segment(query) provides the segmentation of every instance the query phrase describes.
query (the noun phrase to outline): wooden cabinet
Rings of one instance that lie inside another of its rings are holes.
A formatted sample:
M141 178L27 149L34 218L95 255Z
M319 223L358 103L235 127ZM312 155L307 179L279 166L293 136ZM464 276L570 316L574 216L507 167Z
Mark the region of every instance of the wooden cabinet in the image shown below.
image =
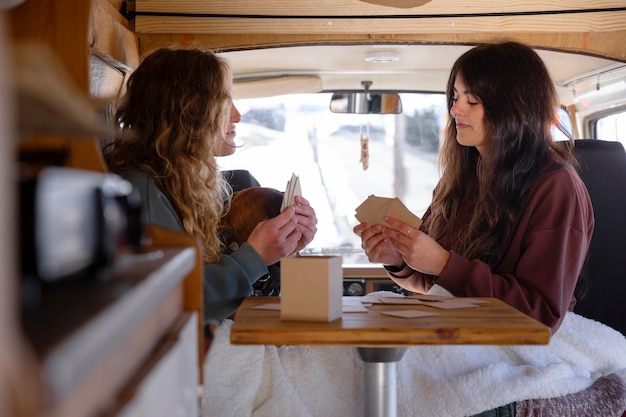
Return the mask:
M0 255L0 312L0 415L10 417L77 417L198 416L198 384L202 382L203 333L202 264L199 248L194 239L183 233L151 227L147 235L151 240L141 252L125 255L116 261L114 272L102 280L89 280L48 286L43 290L40 304L21 319L14 312L19 310L16 241L14 199L4 199L0 208L0 231L4 231ZM128 21L120 14L120 3L113 0L25 0L3 12L10 47L30 42L48 49L61 65L63 73L50 83L51 66L28 79L38 87L39 99L68 120L59 120L50 131L19 138L6 128L14 123L0 123L1 143L7 148L0 159L11 156L10 146L17 143L16 152L63 152L66 167L106 172L98 139L87 133L82 135L56 128L81 119L75 104L88 106L90 94L98 96L119 92L122 86L94 83L91 68L118 68L122 71L112 84L120 83L138 62L137 41ZM3 174L0 189L4 195L12 195L11 177L14 173L14 163L0 164ZM0 121L15 115L13 106L3 106L4 95L0 95ZM1 81L12 80L0 70ZM0 44L1 58L9 56Z
M151 358L154 362L148 362L145 372L138 373L139 378L127 387L125 393L128 397L128 401L121 403L119 412L116 412L117 417L133 417L140 416L163 417L195 417L199 415L198 404L198 371L195 360L196 353L194 348L197 337L195 316L186 315L180 322L180 326L175 327L170 337L166 337L165 343Z
M53 285L43 290L40 308L25 318L26 335L40 361L40 371L45 388L43 416L73 417L115 415L131 416L148 415L197 415L199 373L198 360L198 313L184 309L184 281L195 268L196 250L192 247L154 247L140 253L125 255L119 260L120 269L104 280ZM142 410L146 403L160 403L161 413L178 409L185 414L136 414L130 403Z

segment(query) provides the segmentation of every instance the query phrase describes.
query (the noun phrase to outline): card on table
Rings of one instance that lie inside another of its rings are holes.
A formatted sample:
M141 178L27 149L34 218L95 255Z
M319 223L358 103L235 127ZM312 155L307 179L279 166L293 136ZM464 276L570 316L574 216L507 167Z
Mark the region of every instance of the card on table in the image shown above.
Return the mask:
M342 313L362 313L368 311L366 307L359 302L358 303L352 302L345 302L345 298L342 307ZM281 311L281 303L268 303L257 306L253 307L253 309L264 310L272 310Z
M426 301L422 302L423 305L435 308L444 309L465 309L478 308L478 305L479 304L464 300L461 297L456 299L451 299L436 301Z
M379 301L383 303L381 304L396 304L409 305L413 304L418 305L423 304L423 303L420 299L408 297L381 297Z
M380 314L386 315L403 318L416 318L425 317L436 316L439 314L432 312L428 312L417 310L400 310L396 311L385 311Z
M407 298L414 298L423 301L434 301L452 299L456 298L455 296L451 295L445 295L425 294L415 294L407 296Z

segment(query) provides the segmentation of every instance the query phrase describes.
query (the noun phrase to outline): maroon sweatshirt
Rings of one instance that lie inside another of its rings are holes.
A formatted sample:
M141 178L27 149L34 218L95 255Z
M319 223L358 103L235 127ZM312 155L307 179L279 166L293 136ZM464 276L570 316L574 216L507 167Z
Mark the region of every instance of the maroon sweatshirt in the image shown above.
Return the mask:
M553 334L558 329L567 311L572 310L576 301L573 294L587 254L594 226L593 211L590 198L585 186L573 167L558 168L555 163L551 163L529 191L525 212L514 231L511 242L497 265L493 266L476 259L466 259L455 252L455 242L453 238L464 225L465 221L457 222L452 233L439 239L439 243L452 253L443 271L436 279L436 283L457 296L493 297L501 300L552 328ZM433 285L433 277L416 272L403 280L389 274L400 285L409 280L412 286L421 286L426 289ZM468 212L473 209L470 201L464 209ZM430 215L428 210L424 217Z

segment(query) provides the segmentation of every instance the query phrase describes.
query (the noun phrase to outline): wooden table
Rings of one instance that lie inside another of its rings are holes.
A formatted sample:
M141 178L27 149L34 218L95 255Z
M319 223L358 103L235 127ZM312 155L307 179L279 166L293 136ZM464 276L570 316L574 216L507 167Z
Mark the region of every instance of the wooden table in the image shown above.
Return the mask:
M278 310L266 310L256 308L265 304L280 303L280 297L250 297L245 299L236 314L231 333L231 344L307 345L344 345L357 347L361 358L364 362L364 395L366 416L395 416L397 407L396 376L396 363L402 359L407 347L415 345L471 344L502 345L547 344L550 338L550 329L544 325L497 299L489 298L479 298L488 302L472 309L443 310L419 305L389 305L373 304L365 313L343 313L342 318L329 322L282 321ZM411 309L436 312L438 316L408 319L382 315L382 311L407 310Z

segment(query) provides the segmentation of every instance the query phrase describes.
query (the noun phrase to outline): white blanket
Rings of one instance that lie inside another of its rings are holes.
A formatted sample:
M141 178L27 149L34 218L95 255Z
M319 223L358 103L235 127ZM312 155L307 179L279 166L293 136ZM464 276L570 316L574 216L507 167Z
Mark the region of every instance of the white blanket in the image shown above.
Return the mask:
M626 338L612 328L569 312L548 346L482 346L462 345L410 347L397 365L398 417L467 416L510 403L527 399L558 397L588 388L599 377L616 372L626 380ZM205 362L203 415L213 417L293 417L363 416L363 365L355 348L335 346L254 346L231 345L229 339L232 322L228 320L217 327L214 340Z

